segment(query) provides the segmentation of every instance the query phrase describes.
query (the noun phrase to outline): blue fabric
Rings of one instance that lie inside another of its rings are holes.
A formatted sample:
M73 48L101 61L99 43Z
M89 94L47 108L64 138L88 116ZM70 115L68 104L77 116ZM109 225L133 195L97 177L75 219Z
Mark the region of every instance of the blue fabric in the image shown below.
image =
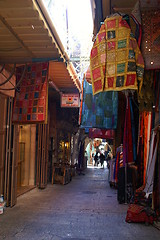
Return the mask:
M90 84L85 80L84 79L83 88L83 97L81 123L81 127L86 129L89 128L95 128L112 129L116 129L117 125L117 121L118 103L118 92L112 91L105 92L101 92L93 96L92 91L92 85Z

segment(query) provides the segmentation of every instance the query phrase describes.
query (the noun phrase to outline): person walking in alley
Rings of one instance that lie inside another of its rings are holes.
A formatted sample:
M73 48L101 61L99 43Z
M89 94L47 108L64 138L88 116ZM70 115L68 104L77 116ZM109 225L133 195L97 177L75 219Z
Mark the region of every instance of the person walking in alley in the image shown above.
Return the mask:
M104 167L105 156L101 151L100 155L100 159L101 167L105 168Z

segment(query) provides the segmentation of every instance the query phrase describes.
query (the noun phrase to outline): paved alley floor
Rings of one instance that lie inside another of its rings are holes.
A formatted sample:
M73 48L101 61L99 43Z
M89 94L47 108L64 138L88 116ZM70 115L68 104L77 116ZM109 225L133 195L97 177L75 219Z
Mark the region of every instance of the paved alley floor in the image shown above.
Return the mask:
M12 208L6 208L4 214L0 216L0 239L4 239L8 240L13 239L32 240L51 240L111 240L115 239L122 240L148 240L152 239L156 240L160 240L160 231L150 225L140 224L126 223L125 219L128 206L124 204L119 204L117 200L117 190L110 188L108 181L108 169L92 168L87 168L85 175L75 176L70 183L64 186L56 184L47 186L47 188L43 190L35 189L19 197L16 206Z

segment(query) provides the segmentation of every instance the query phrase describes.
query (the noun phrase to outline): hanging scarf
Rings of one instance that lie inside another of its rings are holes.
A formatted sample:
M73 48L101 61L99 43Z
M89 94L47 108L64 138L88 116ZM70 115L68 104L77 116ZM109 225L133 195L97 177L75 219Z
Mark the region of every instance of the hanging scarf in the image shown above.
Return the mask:
M130 104L129 97L127 97L126 111L125 116L124 135L123 140L123 161L124 167L126 163L130 163L133 162L133 154L132 137L132 132L131 119L131 115Z
M132 99L130 96L129 101L130 105L131 117L131 122L132 136L133 151L133 161L135 162L137 157L136 148L136 141L135 130L135 126L134 115L133 110Z

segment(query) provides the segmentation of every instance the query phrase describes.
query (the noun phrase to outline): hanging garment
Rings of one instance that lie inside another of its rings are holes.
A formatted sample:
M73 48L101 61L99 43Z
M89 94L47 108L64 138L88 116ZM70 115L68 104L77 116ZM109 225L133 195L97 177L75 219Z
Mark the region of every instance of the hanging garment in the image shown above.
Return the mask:
M160 157L159 159L160 153L160 129L159 132L159 142L157 156L155 167L154 179L153 190L153 208L157 213L160 217Z
M145 70L144 74L143 83L141 91L138 96L139 108L140 111L152 111L153 107L154 97L154 88L153 84L154 80L154 74L153 70Z
M117 122L118 102L118 93L113 91L107 92L103 92L93 96L92 91L92 85L88 84L89 83L85 80L84 79L83 86L83 97L80 112L81 110L81 127L87 129L92 128L111 129L115 129L117 126Z
M153 191L153 184L154 174L156 159L157 155L157 151L159 142L159 134L158 136L157 131L153 131L152 133L151 140L150 150L148 163L147 167L146 176L146 181L144 191L146 194L147 197L150 193L154 192Z
M135 163L137 158L136 147L136 143L135 128L135 124L134 115L132 102L132 98L130 96L129 101L130 105L131 117L131 124L132 134L132 138L133 152L133 160Z
M115 183L116 185L118 182L118 177L119 163L120 158L120 154L119 150L116 154L115 160L114 171L114 176L113 174Z
M144 183L144 117L143 113L140 113L139 120L139 133L138 138L137 155L137 160L138 176L138 187L141 187Z
M144 163L144 177L143 184L145 184L146 174L147 167L148 163L149 154L150 144L151 126L151 112L143 112L144 118L144 161L143 159Z
M139 48L136 40L131 32L131 30L126 20L122 16L114 15L105 19L104 24L102 24L99 32L92 48L90 56L90 67L93 91L93 95L100 92L107 91L120 91L125 89L129 89L140 90L142 85L143 80L144 64L143 58Z
M129 97L127 97L126 111L125 116L124 135L123 140L123 165L125 166L126 163L132 163L133 161L133 151L132 138L132 134L131 117L130 104Z

